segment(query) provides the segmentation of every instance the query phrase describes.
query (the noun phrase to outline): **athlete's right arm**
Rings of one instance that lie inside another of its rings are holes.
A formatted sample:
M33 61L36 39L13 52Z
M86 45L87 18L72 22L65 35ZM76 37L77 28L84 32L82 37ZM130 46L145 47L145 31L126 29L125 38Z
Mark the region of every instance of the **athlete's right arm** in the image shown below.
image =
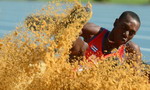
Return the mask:
M69 50L71 51L70 56L70 62L74 62L71 60L77 59L75 58L84 56L85 52L88 47L88 43L87 43L93 35L95 35L99 32L100 28L100 26L96 25L93 23L88 23L86 24L85 24L83 28L80 36L81 36L85 39L83 40L82 38L78 37L76 41L74 41L71 49Z
M85 24L82 30L82 32L83 34L96 35L99 31L101 27L93 23L89 23L89 22Z
M79 56L81 61L84 55L85 57L85 52L88 47L88 44L82 40L83 39L79 37L78 39L77 37L77 40L73 42L72 48L70 50L70 56L69 54L70 58L70 62L74 62L75 58L76 59L78 60Z
M90 38L98 33L101 27L93 23L88 23L90 22L86 23L82 29L81 35L79 35L85 38L83 39L87 42Z

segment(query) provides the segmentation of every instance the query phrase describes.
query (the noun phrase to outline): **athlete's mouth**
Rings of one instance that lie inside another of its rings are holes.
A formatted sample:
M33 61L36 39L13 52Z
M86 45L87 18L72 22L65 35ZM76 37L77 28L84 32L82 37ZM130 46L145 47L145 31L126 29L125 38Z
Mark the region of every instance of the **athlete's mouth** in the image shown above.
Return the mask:
M126 42L127 40L127 38L122 38L122 42Z

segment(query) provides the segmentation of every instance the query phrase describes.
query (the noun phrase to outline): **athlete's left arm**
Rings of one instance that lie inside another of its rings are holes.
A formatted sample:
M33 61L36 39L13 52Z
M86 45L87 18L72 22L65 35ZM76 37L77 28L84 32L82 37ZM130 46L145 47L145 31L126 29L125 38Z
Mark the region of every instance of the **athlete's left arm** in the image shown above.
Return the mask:
M126 56L125 55L126 62L130 63L133 62L137 62L135 63L141 64L142 62L142 54L139 46L131 41L129 41L126 45L126 50L125 48Z

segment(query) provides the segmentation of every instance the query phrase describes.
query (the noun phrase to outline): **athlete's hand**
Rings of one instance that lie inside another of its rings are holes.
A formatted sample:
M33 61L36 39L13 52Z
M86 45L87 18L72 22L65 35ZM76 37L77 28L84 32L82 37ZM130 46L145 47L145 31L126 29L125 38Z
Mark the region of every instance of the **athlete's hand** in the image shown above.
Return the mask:
M79 57L83 57L85 54L86 49L88 48L88 44L85 42L83 40L80 36L75 42L73 42L72 48L69 50L71 51L70 55L70 59L77 59Z

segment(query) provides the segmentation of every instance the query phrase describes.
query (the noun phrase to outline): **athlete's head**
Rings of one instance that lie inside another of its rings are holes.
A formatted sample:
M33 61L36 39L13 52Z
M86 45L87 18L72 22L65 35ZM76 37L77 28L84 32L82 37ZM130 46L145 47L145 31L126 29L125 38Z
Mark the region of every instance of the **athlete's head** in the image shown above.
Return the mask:
M114 23L114 27L112 31L112 35L111 39L115 42L113 43L116 43L117 46L118 44L118 46L126 43L133 38L136 33L137 32L139 28L141 23L139 18L137 14L131 11L126 11L122 13L119 18L118 17Z

